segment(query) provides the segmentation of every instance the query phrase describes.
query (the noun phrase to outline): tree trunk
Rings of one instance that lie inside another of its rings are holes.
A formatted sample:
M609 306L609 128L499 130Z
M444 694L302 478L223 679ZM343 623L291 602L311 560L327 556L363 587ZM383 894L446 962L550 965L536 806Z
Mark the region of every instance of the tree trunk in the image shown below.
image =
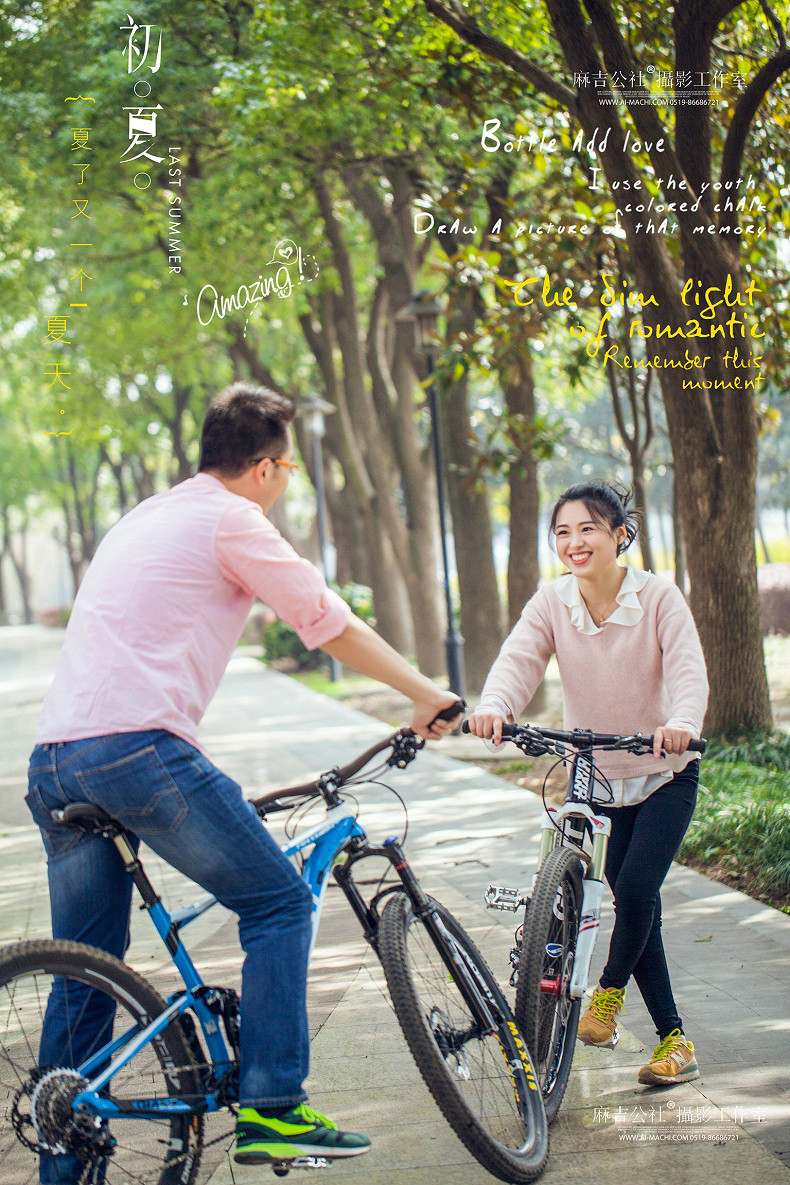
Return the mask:
M348 490L336 490L332 482L327 479L327 496L337 557L337 582L342 585L354 583L370 586L370 570L369 559L363 543L362 518L354 502L353 497Z
M446 667L441 638L441 611L437 573L435 491L431 476L430 460L420 441L415 414L416 384L413 325L395 320L394 315L412 299L414 288L414 232L384 203L380 189L365 174L364 165L344 169L344 180L353 202L367 219L374 236L383 273L371 305L367 344L367 363L381 422L391 439L398 464L408 535L409 562L406 577L414 621L421 623L415 638L418 666L429 678L441 674ZM408 182L395 164L389 169L393 184L399 185L403 202Z
M376 620L376 630L399 654L408 655L413 654L415 647L408 598L394 555L390 539L382 530L375 510L371 507L369 513L365 515L364 528L365 547L370 559L370 586L372 590Z
M674 560L675 582L685 596L687 579L685 556L685 547L680 513L673 472L672 481L672 503L671 507L674 548Z
M493 556L493 543L488 493L485 488L478 488L473 484L474 457L470 434L470 419L468 401L468 374L467 370L442 393L441 404L446 477L452 520L461 607L460 618L461 632L464 638L464 654L467 689L474 694L480 691L504 638L502 614ZM476 320L474 293L461 289L451 295L454 306L448 314L448 341L455 341L461 333L472 333Z
M426 611L423 593L423 573L416 573L411 561L408 533L398 500L399 474L392 448L392 440L382 432L371 393L366 383L356 295L351 258L333 203L328 183L322 175L314 179L314 189L332 250L334 263L340 278L341 292L332 291L330 305L333 328L343 361L343 391L348 404L347 427L363 453L366 480L374 492L372 507L379 529L388 535L395 561L408 590L412 621L418 624L421 632ZM384 572L374 574L371 560L371 575L380 589L384 580L392 582L392 565Z
M170 417L163 417L170 432L175 463L173 478L176 484L189 478L192 474L193 468L186 454L186 448L184 436L184 416L189 404L191 388L174 381L171 394L173 413Z
M6 554L4 550L0 552L0 625L8 624L7 605L5 587L5 579L3 561Z
M509 485L510 499L510 540L507 579L508 605L508 629L514 626L524 606L537 590L540 575L538 559L538 520L540 501L538 482L538 465L531 448L527 443L510 467ZM536 411L533 374L529 346L525 343L510 371L502 376L508 416L521 416L527 424L534 420Z
M763 530L761 516L758 508L755 515L755 529L764 554L764 562L767 564L771 563L770 555L766 539Z
M540 501L538 478L538 463L528 442L511 466L509 480L509 509L510 533L507 578L508 610L508 629L515 625L525 604L537 591L540 575L538 555L538 532ZM527 424L533 423L536 413L534 381L529 343L524 342L515 359L515 366L502 377L508 416L521 416ZM546 700L545 685L542 681L527 707L533 714L543 710Z
M129 468L132 478L138 503L154 495L156 491L154 474L148 470L142 457L134 455L129 457Z
M635 506L640 512L641 518L638 536L643 568L649 571L656 571L649 531L649 515L648 508L647 487L644 468L640 462L632 463L632 476Z
M31 587L30 576L27 566L26 530L27 524L23 517L20 534L22 538L21 549L21 554L17 555L13 543L13 533L10 521L9 507L3 506L0 515L2 520L3 546L0 555L0 565L3 557L7 555L10 560L17 578L22 606L23 619L25 624L32 624L34 619L31 601ZM0 605L0 621L4 615L5 605L4 600Z

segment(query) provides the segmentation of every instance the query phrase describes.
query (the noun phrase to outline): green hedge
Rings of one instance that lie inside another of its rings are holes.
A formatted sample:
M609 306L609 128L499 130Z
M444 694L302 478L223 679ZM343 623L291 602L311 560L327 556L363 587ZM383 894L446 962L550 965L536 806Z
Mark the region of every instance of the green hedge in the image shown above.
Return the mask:
M700 792L696 812L680 850L680 859L694 859L719 871L737 877L751 894L787 906L790 893L790 737L768 737L730 746L717 746L703 762Z

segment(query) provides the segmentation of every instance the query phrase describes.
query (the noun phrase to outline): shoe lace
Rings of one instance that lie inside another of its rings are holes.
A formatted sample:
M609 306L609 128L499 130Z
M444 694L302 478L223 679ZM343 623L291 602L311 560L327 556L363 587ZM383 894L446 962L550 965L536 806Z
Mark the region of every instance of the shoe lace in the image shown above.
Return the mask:
M293 1109L306 1122L311 1123L335 1130L337 1130L338 1124L311 1108L307 1105L303 1103Z
M595 994L590 1007L593 1015L596 1019L603 1022L610 1021L614 1016L617 1009L623 1005L624 998L622 989L609 988L601 990Z
M661 1060L681 1044L689 1044L686 1039L683 1033L680 1029L675 1029L655 1047L652 1061L657 1061Z

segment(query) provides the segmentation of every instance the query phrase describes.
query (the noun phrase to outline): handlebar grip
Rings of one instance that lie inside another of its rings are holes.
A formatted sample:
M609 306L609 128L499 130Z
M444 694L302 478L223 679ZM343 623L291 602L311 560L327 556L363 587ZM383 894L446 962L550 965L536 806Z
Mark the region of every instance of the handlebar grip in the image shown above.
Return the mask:
M503 739L515 736L518 726L506 723L502 727L502 733ZM470 733L469 723L467 719L462 723L461 730L462 732L468 734Z
M448 721L463 713L467 710L467 704L465 700L459 697L455 702L439 712L430 722L429 727L439 720ZM463 731L469 731L465 727Z
M688 750L702 754L704 754L707 747L707 741L703 738L698 739L692 739L688 746Z

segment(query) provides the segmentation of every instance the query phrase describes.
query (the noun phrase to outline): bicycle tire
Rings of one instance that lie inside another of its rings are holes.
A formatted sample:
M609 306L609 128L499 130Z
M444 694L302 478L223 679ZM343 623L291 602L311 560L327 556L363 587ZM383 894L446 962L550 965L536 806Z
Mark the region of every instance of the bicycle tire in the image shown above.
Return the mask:
M538 873L526 914L520 950L514 1011L517 1023L526 1040L542 1091L548 1122L556 1117L566 1089L572 1064L581 1004L581 999L571 999L569 992L580 922L583 889L580 859L573 851L565 847L557 847L550 852ZM555 980L559 994L553 995L541 990L541 981ZM548 948L553 945L562 950L560 955L552 954Z
M67 1146L73 1137L71 1098L82 1089L69 1061L77 1064L134 1024L146 1024L167 1006L151 985L118 959L94 947L69 941L44 940L20 943L0 949L0 1174L4 1185L32 1185L39 1182L39 1155L53 1155L43 1132L57 1132L67 1144L60 1154L74 1157L70 1169L83 1185L132 1185L194 1185L202 1150L203 1116L195 1113L159 1119L112 1119L107 1126L116 1144L111 1154L94 1161ZM198 1100L203 1094L199 1073L180 1023L174 1019L157 1040L143 1047L109 1084L108 1094L121 1100L182 1097ZM64 1025L47 1052L41 1033L46 1006L54 979L69 1004ZM88 1011L99 1030L86 1046L85 1016ZM32 1125L34 1109L40 1126Z
M423 917L415 915L407 895L397 892L383 911L378 932L378 948L396 1015L420 1073L449 1125L475 1159L497 1178L518 1185L533 1181L544 1169L548 1156L548 1131L540 1092L506 999L476 946L449 912L433 900L432 909L463 955L459 974L470 976L468 965L472 965L488 1001L498 1015L496 1032L483 1034L456 985L456 975L450 975Z

